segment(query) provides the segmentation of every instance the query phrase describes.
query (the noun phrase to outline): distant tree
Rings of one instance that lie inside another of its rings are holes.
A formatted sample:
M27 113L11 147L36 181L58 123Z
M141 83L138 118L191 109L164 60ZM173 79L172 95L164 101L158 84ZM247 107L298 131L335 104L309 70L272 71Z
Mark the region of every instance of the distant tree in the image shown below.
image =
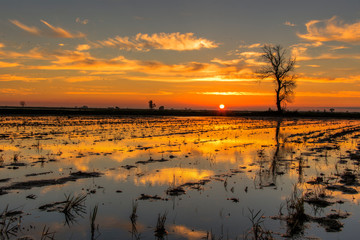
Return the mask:
M268 64L257 71L262 79L271 77L270 78L274 79L275 86L276 100L276 105L278 112L282 112L288 102L292 102L294 92L293 91L296 86L295 75L290 73L294 71L296 60L293 56L288 56L286 48L285 50L279 45L274 46L270 45L265 45L262 49L263 53L262 58Z
M156 105L151 99L149 102L149 107L150 109L154 109L156 106Z
M20 101L20 105L21 107L25 107L26 104L25 101Z
M162 111L166 108L164 106L160 106L159 109L161 111Z

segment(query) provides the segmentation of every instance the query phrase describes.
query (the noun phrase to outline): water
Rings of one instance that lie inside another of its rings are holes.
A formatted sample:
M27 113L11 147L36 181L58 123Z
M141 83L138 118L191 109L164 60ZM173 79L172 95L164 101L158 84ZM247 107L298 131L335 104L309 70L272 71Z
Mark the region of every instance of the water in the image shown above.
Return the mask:
M21 214L5 220L21 228L7 234L3 231L2 238L14 239L27 235L38 240L43 234L44 227L54 234L55 239L163 239L203 239L213 234L216 238L231 239L251 239L252 233L251 211L263 216L261 226L263 233L270 231L273 238L280 239L290 232L287 222L291 208L288 201L296 185L299 198L309 199L314 195L325 194L324 200L333 203L325 208L304 202L304 213L314 219L303 222L294 236L299 238L312 237L323 239L341 239L350 238L360 233L358 226L359 210L358 193L344 193L339 190L325 190L327 186L344 186L357 191L360 121L353 120L269 119L217 117L62 117L1 117L0 148L1 152L0 187L7 194L0 195L0 210L21 210ZM346 218L337 220L344 226L332 233L325 226L314 220L340 211L351 213ZM40 206L66 200L66 196L70 197L87 196L78 210L72 209L65 215L61 204L41 210ZM159 214L166 215L165 227L167 235L155 236L155 230ZM26 183L35 180L57 180L55 185L53 181L40 186L36 185L23 189L13 186L18 182ZM101 177L77 178L67 178L78 171L102 173ZM356 179L345 186L340 180L345 171L351 172ZM93 234L89 217L95 206L98 206ZM169 190L180 187L184 190L185 194L170 194ZM133 209L137 205L135 222L130 219ZM306 183L317 178L323 180L316 185ZM153 198L141 200L142 194Z

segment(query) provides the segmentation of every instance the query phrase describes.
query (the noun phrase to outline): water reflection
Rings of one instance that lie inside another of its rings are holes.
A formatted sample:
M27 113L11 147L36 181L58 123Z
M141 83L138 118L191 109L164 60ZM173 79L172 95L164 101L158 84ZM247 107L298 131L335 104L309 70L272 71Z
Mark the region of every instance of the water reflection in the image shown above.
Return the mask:
M359 190L358 178L360 122L356 120L267 119L208 117L188 118L162 117L137 118L73 117L3 117L0 121L0 197L1 203L24 207L22 224L29 226L30 222L37 222L42 230L44 222L62 238L68 239L70 235L79 239L91 238L88 219L77 218L79 222L70 226L68 231L63 231L57 227L63 221L57 215L38 211L38 206L59 201L68 193L86 194L86 217L93 210L89 207L99 204L97 221L103 230L99 239L112 239L116 236L124 239L153 238L158 214L168 210L166 226L168 239L197 239L208 236L208 232L222 224L228 229L230 239L234 239L247 229L249 222L242 209L261 209L269 216L278 215L280 205L286 206L286 201L292 193L295 184L301 193L299 199L304 198L304 212L311 217L311 227L302 233L327 238L327 233L318 233L313 226L331 212L330 208L315 206L308 202L316 195L320 200L332 201L335 208L352 209L355 213L348 218L358 217L357 195ZM103 173L102 177L96 178L73 179L61 185L52 183L68 177L77 171ZM32 181L44 181L50 184L14 189L16 182L26 183ZM271 224L277 232L283 231L277 222ZM228 211L226 217L217 218L218 212ZM151 197L140 202L141 193ZM345 225L339 236L347 236ZM25 198L31 194L37 195L37 199ZM324 188L326 194L319 194ZM268 204L262 203L265 197ZM222 235L217 231L216 236Z

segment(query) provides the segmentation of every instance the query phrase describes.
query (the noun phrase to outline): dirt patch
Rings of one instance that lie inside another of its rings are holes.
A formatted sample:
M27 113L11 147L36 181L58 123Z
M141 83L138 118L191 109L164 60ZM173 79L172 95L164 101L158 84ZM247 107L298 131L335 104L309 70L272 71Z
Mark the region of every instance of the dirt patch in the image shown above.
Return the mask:
M9 181L10 180L12 179L10 178L3 178L5 179L0 179L0 183L4 183Z
M163 158L159 159L153 159L151 158L145 161L137 161L136 164L141 164L145 165L146 164L158 162L165 162L170 160L168 160Z
M167 189L166 194L173 196L179 196L184 194L187 192L183 189L184 188L180 186L178 187L171 187Z
M349 194L356 194L359 192L355 189L350 187L348 187L341 185L330 185L326 187L326 189L331 190L341 191L342 193Z
M169 199L163 198L157 195L153 195L141 194L141 196L137 199L140 200L163 200L167 201Z
M84 172L78 171L80 172L75 172L70 174L70 176L65 177L57 179L32 180L30 181L13 183L12 185L0 188L0 194L5 191L6 192L2 194L7 194L6 190L21 190L30 189L36 187L42 187L52 185L58 185L63 184L70 181L75 181L79 179L86 178L99 177L103 174L102 173L96 172Z
M24 176L29 177L43 175L49 174L54 172L50 171L48 172L37 173L27 174Z

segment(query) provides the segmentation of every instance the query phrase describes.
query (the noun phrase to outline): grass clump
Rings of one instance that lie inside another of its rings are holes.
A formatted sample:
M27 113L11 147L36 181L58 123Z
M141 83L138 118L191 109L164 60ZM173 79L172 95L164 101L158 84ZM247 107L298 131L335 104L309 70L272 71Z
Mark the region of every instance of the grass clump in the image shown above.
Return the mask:
M95 222L97 216L98 210L98 205L96 205L90 213L90 218L89 216L90 221L91 235L91 240L97 239L97 237L95 237L95 230L99 231L99 225L96 225Z
M42 233L40 239L40 240L44 240L48 239L52 240L56 239L54 238L55 236L55 232L50 232L50 228L45 225L42 231Z
M263 224L264 220L263 221L264 217L262 213L261 215L261 210L260 210L255 213L256 212L252 209L249 209L250 215L249 217L248 217L252 225L252 227L250 231L245 235L244 239L249 239L260 240L267 240L274 239L271 234L271 232L267 230L263 227L261 225Z
M165 224L167 217L167 212L163 213L165 214L159 214L158 217L156 226L155 231L155 236L159 238L159 239L163 239L164 236L167 235L167 232L165 228Z
M293 191L291 195L286 201L286 203L288 214L286 218L287 227L288 227L287 231L287 235L292 236L299 233L303 232L304 228L304 223L309 220L309 218L307 214L305 214L304 202L305 202L304 197L298 190L297 185L294 185L294 187Z

